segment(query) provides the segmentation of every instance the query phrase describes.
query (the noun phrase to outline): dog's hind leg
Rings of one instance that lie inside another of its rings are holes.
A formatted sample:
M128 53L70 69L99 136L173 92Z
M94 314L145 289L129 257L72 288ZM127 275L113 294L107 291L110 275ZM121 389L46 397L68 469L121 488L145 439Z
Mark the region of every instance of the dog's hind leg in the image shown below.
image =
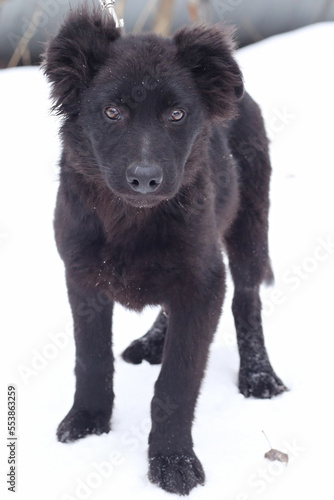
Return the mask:
M157 318L152 326L146 334L132 342L128 348L122 353L122 358L129 363L139 364L144 360L148 361L151 364L160 364L162 360L162 355L168 322L167 314L162 309Z
M268 197L270 174L270 164L265 134L259 136L263 143L259 146L259 137L256 143L249 138L249 143L253 145L252 154L247 158L239 156L238 161L240 168L240 208L235 220L225 236L225 242L235 289L232 308L235 322L240 359L239 384L239 391L247 397L269 398L284 392L286 388L271 366L266 349L263 334L261 315L261 302L259 292L261 282L269 282L273 280L268 251L268 217L269 201Z
M259 288L261 281L265 278L270 266L266 250L265 234L259 228L260 221L248 214L241 214L226 239L226 244L228 252L231 271L235 287L232 309L236 327L238 347L240 356L239 389L244 396L252 396L260 398L268 398L277 395L287 389L275 373L270 363L264 341L261 316L261 302L259 294Z

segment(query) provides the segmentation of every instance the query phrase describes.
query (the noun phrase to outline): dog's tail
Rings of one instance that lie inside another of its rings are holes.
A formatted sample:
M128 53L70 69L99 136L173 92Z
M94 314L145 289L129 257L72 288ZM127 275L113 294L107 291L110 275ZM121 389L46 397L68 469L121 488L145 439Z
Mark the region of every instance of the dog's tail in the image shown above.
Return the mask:
M270 259L268 259L268 263L266 268L263 280L263 284L267 285L265 286L270 286L274 285L275 279Z

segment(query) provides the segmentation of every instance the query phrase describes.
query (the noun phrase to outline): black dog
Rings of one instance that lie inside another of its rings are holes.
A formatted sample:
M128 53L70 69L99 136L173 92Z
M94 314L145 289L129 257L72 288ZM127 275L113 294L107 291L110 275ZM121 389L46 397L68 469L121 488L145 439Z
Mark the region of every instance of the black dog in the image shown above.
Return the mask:
M225 272L221 253L223 243L226 249L235 286L233 306L240 357L239 389L246 396L269 398L286 389L273 370L265 348L261 323L260 283L272 279L267 243L270 167L268 144L259 108L244 91L241 72L233 57L230 29L202 25L181 29L171 40L153 35L123 37L108 14L82 9L71 14L47 49L44 64L45 73L52 84L53 109L63 116L60 184L55 215L55 231L58 250L65 264L68 293L74 319L76 348L76 389L73 407L57 429L60 442L72 441L91 433L109 432L113 401L113 357L111 347L111 319L114 300L139 312L146 305L161 305L162 311L147 335L131 344L123 356L127 361L138 363L145 359L152 363L163 362L151 406L152 428L149 438L149 479L170 492L187 495L193 487L204 482L204 471L193 450L191 430L195 406L208 357L208 352L221 312L225 286Z

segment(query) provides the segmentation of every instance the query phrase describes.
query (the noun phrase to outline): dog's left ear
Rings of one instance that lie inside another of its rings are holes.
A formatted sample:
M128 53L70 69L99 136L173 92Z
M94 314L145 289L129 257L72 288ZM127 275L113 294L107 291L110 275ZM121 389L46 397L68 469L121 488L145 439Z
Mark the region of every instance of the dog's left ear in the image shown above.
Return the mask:
M188 67L192 74L196 85L199 90L206 109L211 117L231 119L236 113L236 101L242 97L244 89L241 71L233 56L234 45L233 40L233 30L230 26L216 25L212 26L201 24L202 25L188 26L175 33L174 40L177 45L178 57L183 66Z

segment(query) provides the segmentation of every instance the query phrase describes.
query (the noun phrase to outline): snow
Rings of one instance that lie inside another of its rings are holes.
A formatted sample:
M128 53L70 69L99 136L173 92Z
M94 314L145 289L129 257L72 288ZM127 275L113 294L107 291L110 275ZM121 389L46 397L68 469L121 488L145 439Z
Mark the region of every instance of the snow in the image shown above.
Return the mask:
M197 409L194 431L195 450L206 471L206 485L192 491L190 499L231 500L279 500L283 498L324 499L332 489L333 405L333 301L332 282L334 267L333 189L334 43L334 23L316 25L269 39L239 51L237 56L243 70L247 88L262 107L271 141L273 172L271 193L270 236L271 255L276 278L275 287L262 290L266 341L273 367L291 390L273 400L245 399L237 390L238 359L232 315L230 311L232 287L230 280L223 315L211 351L210 360ZM158 312L147 308L140 316L117 306L114 320L115 382L116 401L111 431L108 435L91 436L72 444L57 443L55 435L56 427L70 408L74 390L74 349L71 320L64 279L64 270L54 245L52 221L57 185L57 161L59 150L56 119L48 114L48 89L41 72L34 67L0 71L1 180L0 187L1 345L1 498L11 498L6 485L7 462L5 401L8 383L17 387L17 499L56 500L123 498L154 500L172 497L148 481L147 474L147 436L150 428L149 407L159 366L125 364L119 355L134 338L145 333ZM272 447L289 454L289 465L266 460L263 455L270 449L261 430L266 432Z

